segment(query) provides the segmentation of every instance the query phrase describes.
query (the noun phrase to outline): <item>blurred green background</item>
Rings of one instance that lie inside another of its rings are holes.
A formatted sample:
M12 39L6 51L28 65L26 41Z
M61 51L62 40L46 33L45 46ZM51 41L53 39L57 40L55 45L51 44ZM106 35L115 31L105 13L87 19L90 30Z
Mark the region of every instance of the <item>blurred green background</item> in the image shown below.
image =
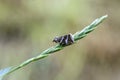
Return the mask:
M120 6L120 1L118 0L61 0L0 0L0 69L11 66L17 65L26 60L39 54L44 50L50 47L56 45L52 41L55 36L59 36L70 33L74 33L81 30L86 26L90 24L93 20L106 14L109 16L102 24L100 24L98 28L83 39L79 41L73 45L65 48L64 50L57 52L46 58L28 65L21 69L16 71L8 76L7 76L6 80L120 80L120 34Z

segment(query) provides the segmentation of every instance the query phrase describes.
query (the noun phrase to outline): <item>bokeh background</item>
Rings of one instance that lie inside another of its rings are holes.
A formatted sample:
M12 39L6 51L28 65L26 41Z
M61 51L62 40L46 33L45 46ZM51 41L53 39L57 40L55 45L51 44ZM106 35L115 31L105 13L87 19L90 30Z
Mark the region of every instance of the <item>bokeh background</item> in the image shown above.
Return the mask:
M90 24L93 20L106 14L109 16L102 24L100 24L98 28L83 39L79 41L73 45L66 47L65 49L55 53L48 57L39 61L30 64L19 70L18 70L6 77L6 80L120 80L120 21L120 1L118 0L61 0L0 0L0 69L2 69L11 66L17 65L26 60L39 54L44 50L50 47L56 45L52 41L55 36L59 36L70 33L74 33L82 29L86 26Z

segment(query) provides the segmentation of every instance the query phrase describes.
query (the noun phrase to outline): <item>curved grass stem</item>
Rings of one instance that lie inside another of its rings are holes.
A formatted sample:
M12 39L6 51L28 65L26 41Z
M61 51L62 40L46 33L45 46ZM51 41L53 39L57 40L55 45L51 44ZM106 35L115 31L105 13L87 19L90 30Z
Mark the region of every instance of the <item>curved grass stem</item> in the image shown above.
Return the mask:
M19 65L11 68L7 73L2 76L4 76L9 74L25 66L32 62L39 60L48 56L53 53L62 49L67 46L62 46L58 44L57 45L47 49L41 53L37 56L29 59L25 61ZM99 25L103 20L107 18L107 15L103 16L99 18L94 21L89 25L86 27L81 31L77 32L74 34L73 35L74 41L76 41L85 37L88 33L92 32L96 27L97 29L97 25Z

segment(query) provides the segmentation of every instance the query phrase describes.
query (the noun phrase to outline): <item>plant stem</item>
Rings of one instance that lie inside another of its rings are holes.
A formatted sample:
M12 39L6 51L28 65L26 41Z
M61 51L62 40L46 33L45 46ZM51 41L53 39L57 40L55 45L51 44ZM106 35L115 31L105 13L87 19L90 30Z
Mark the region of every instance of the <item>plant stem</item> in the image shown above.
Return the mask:
M39 53L41 54L37 56L29 59L25 61L19 65L12 68L9 72L4 75L4 76L9 74L27 65L32 62L39 60L48 56L49 56L49 54L53 53L60 50L64 48L66 46L62 46L58 44L57 45L50 48L49 48L41 53ZM89 25L86 27L81 31L77 32L74 34L73 35L74 41L76 41L83 38L89 33L94 30L97 26L98 25L105 19L107 18L107 15L103 16L99 18L94 21Z

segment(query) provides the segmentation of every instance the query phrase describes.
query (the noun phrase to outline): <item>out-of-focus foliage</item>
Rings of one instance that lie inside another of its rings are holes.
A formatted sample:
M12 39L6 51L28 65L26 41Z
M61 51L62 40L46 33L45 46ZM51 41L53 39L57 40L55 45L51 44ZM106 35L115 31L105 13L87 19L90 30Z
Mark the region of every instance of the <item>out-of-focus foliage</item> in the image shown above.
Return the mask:
M119 33L120 35L119 27L120 23L119 17L120 9L119 11L120 1L118 0L110 0L109 2L106 0L0 0L0 68L8 67L9 66L16 65L31 57L36 56L40 52L49 47L53 45L52 40L55 36L59 36L68 33L73 33L81 29L87 25L92 21L98 17L105 14L110 15L105 24L100 25L102 26L92 33L87 37L76 44L66 48L63 50L47 58L37 62L29 65L24 68L17 71L10 75L7 80L19 80L17 79L24 80L67 80L65 79L72 80L118 80L120 79L119 75L120 71L119 69L120 65L119 66L120 50L120 44L119 40L120 38Z

